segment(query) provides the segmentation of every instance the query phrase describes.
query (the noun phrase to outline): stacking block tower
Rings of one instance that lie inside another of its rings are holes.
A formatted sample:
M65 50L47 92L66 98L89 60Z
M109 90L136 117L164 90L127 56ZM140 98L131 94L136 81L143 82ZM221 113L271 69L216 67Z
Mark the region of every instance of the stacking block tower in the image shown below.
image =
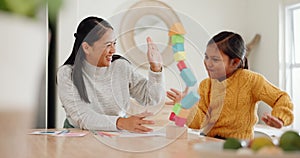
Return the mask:
M193 73L190 68L187 67L185 63L186 57L186 53L184 47L184 34L186 33L181 23L176 23L170 28L169 35L171 39L172 47L174 55L173 54L174 60L179 63L177 63L177 66L180 72L180 75L183 80L188 87L193 87L197 82L197 81ZM183 127L186 122L189 112L190 108L200 99L199 95L195 92L191 91L182 99L181 103L177 103L173 106L172 111L169 117L169 120L174 121L176 126L179 127ZM167 137L171 135L174 135L170 129L172 129L177 128L175 127L167 127Z

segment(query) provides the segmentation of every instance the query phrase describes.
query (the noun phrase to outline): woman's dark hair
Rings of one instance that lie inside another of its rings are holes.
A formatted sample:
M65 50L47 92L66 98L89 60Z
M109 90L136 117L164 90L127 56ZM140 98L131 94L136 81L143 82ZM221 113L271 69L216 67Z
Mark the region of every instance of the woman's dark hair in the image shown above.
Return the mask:
M207 45L214 44L218 47L218 49L228 55L230 59L238 58L241 59L241 64L240 62L239 68L248 69L248 62L246 56L245 58L246 52L246 46L244 41L242 37L238 34L232 32L224 31L216 35L209 41Z
M92 45L104 35L108 29L113 29L113 28L108 22L103 19L96 17L94 17L90 16L92 17L88 17L81 21L74 36L75 36L75 41L74 43L72 52L68 59L67 59L63 65L73 65L72 77L74 85L75 85L77 89L82 100L83 100L88 103L90 103L90 102L88 98L86 88L83 80L82 69L83 64L85 59L85 54L82 47L82 42L86 42L90 45Z

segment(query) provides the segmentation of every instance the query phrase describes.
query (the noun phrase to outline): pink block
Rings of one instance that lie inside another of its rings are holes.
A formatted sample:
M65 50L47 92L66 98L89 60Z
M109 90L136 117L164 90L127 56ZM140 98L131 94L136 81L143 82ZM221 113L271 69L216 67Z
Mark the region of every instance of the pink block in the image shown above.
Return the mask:
M188 68L187 67L185 63L184 60L179 61L177 64L177 66L181 72L182 69Z
M174 120L175 118L175 124L180 127L183 127L186 122L187 119L176 116L175 116Z
M171 112L170 116L169 117L170 122L171 121L175 121L175 116L176 116L174 112Z

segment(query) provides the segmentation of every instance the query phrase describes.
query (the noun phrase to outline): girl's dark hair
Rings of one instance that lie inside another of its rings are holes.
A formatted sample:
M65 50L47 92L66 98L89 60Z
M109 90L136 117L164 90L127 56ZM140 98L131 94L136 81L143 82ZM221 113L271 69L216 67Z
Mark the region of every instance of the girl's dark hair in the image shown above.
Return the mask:
M227 55L228 55L230 59L238 58L241 59L241 64L240 62L239 68L248 69L248 62L246 56L245 58L246 52L246 47L245 43L243 39L239 34L231 32L225 31L223 31L216 35L209 41L207 45L214 44L216 44L219 50L223 52Z
M74 43L72 52L68 59L67 59L63 65L73 65L72 78L73 82L77 89L82 100L83 100L88 103L90 103L89 99L88 98L86 88L83 80L82 69L83 64L85 59L85 54L81 46L82 42L86 42L90 45L92 45L104 35L108 29L113 29L113 28L108 22L103 19L96 17L91 17L88 17L81 21L74 36L75 36L75 41Z

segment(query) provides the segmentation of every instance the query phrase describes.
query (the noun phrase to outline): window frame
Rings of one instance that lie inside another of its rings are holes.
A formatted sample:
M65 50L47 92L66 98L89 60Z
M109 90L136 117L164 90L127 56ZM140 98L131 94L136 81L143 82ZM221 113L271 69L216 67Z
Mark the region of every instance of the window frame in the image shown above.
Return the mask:
M296 2L291 4L286 4L284 7L284 37L284 46L282 59L283 69L281 69L283 73L282 84L283 89L285 89L292 99L295 105L296 102L293 100L297 99L297 98L294 93L294 89L293 80L295 74L293 74L293 70L300 69L300 63L296 63L295 53L295 41L294 20L293 22L294 17L293 13L294 11L299 9L300 11L300 0ZM300 130L300 120L295 119L294 123L293 123L292 127ZM294 112L295 114L296 112L295 111L299 111L300 109L294 108Z
M288 91L292 98L294 98L293 91L292 92L293 82L293 72L292 74L293 69L300 68L300 63L296 63L295 56L295 46L294 48L295 43L293 21L294 16L293 15L293 11L297 9L300 9L300 2L299 4L288 6L286 8L286 26L285 33L286 35L285 40L286 38L285 43L286 48L285 51L285 73L286 79L285 84L286 82L285 89Z

